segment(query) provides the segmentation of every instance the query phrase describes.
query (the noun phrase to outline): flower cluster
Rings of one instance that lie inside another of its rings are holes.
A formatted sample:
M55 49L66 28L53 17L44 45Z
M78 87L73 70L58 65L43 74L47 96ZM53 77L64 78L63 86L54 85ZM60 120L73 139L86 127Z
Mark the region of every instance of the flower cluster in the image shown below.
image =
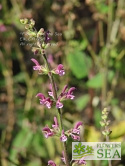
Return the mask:
M100 121L101 126L105 128L106 129L102 131L102 133L104 136L108 136L113 132L108 128L107 127L109 126L110 122L110 120L108 120L108 116L109 112L107 108L104 108L102 112L102 121Z
M63 101L67 99L72 99L70 100L74 99L75 96L73 95L73 91L77 88L73 87L68 90L68 86L66 85L65 85L60 95L59 96L57 101L56 102L56 108L62 108L63 106L62 100ZM53 95L52 88L51 91L48 92L49 96L53 97L52 98L51 100L50 97L47 97L47 98L41 93L39 93L35 96L38 97L40 98L40 104L44 105L48 108L50 109L51 108L54 101L53 100L54 96Z
M36 59L32 58L31 60L35 65L34 67L33 65L33 70L39 71L38 72L38 74L48 74L48 72L52 72L54 74L58 74L56 75L63 76L65 74L64 67L62 64L60 64L54 69L50 71L47 71L49 70L45 67L39 64L39 63Z
M79 159L81 160L75 160L72 165L76 166L79 165L86 165L86 161L83 159ZM55 162L51 160L49 160L48 163L49 166L56 166ZM65 158L63 158L65 157L61 158L64 163L67 164L65 162Z
M58 98L58 99L56 103L56 107L58 108L62 108L63 106L62 100L63 101L67 99L72 99L70 100L74 99L75 96L73 95L73 91L77 88L73 87L68 90L68 86L66 85L65 85L61 93Z
M37 32L34 26L35 26L35 21L32 19L29 20L26 18L22 19L20 19L20 22L25 25L25 29L27 30L27 35L34 40L38 42L36 43L38 47L33 47L32 52L33 50L34 54L38 54L39 52L39 54L44 53L44 51L50 44L51 38L49 37L50 33L49 31L46 31L42 28Z
M42 129L43 135L44 133L45 138L48 138L52 136L56 136L55 135L60 137L60 140L63 142L67 141L67 138L70 137L74 140L76 140L80 141L80 135L79 137L80 133L80 127L82 124L82 122L77 122L73 129L67 130L65 133L63 129L61 134L60 131L57 119L58 118L54 117L54 124L52 125L52 129L47 126L46 126Z
M45 66L41 65L40 64L36 59L32 58L31 61L34 63L33 70L38 71L38 74L45 74L49 76L51 83L50 91L48 93L49 97L44 97L46 96L42 93L39 93L35 96L39 98L40 102L40 104L46 106L49 110L54 104L58 110L59 114L58 114L60 119L62 120L61 114L61 110L60 110L63 106L63 101L70 99L73 100L75 97L73 93L76 88L74 87L72 87L68 89L68 87L69 86L65 85L61 93L60 93L57 98L57 91L53 76L53 74L55 74L61 76L65 75L65 73L64 66L61 64L57 65L57 67L53 69L51 69L49 60L47 58L45 53L45 49L50 45L51 38L49 37L50 33L49 31L46 31L42 28L37 32L34 26L35 26L35 21L32 19L28 20L26 17L25 19L21 19L20 22L25 25L25 30L26 28L27 33L30 37L35 39L37 41L36 45L37 43L36 47L33 47L32 50L36 56L36 54L41 54L44 60L45 64ZM56 117L54 117L54 124L53 122L51 129L47 124L42 130L43 133L46 139L47 138L54 136L58 136L59 137L61 142L63 142L64 152L63 150L61 159L66 165L70 165L69 162L68 158L66 145L64 142L66 142L69 137L73 139L74 140L80 141L80 126L82 126L82 122L78 121L74 127L74 128L64 131L63 127L64 128L62 123L59 124ZM82 160L82 159L78 161L74 161L72 165L77 165L86 164L85 160ZM49 166L56 166L56 165L53 160L49 160L48 163Z
M58 118L54 117L54 124L52 125L52 129L47 126L45 126L42 130L43 133L45 137L46 138L56 135L60 132L60 131L57 119Z
M80 122L77 122L73 129L71 129L65 132L66 135L69 136L74 140L80 141L80 135L79 137L80 133L80 125L81 127L83 123L79 121Z

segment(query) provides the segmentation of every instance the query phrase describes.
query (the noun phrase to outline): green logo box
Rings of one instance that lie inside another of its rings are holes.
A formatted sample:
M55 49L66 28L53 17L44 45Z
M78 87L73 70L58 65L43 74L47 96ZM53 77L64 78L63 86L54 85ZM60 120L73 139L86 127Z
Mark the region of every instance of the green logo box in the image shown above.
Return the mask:
M85 160L121 160L121 142L72 142L72 160L82 160L80 159Z

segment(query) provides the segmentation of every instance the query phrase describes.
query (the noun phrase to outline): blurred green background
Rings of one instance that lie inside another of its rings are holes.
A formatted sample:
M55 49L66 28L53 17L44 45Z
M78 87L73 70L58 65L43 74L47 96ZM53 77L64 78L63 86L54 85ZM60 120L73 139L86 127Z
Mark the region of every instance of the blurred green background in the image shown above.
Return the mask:
M40 105L35 96L38 92L42 92L46 96L49 89L49 82L47 76L38 75L32 68L33 64L30 59L33 58L39 59L40 63L43 64L42 59L31 51L33 43L24 41L22 43L23 32L25 32L24 26L20 25L20 18L33 18L36 22L36 30L43 28L53 33L51 43L54 43L47 50L47 55L52 68L56 67L56 64L62 63L66 71L65 76L55 78L60 93L66 83L69 87L74 86L77 88L74 101L66 101L64 105L63 114L63 121L65 129L72 128L76 121L83 121L84 125L81 132L81 141L91 142L104 140L102 135L99 121L101 120L101 112L103 107L108 105L111 111L110 116L112 133L110 137L110 141L118 141L122 142L122 161L113 161L113 166L125 166L125 0L49 0L1 0L0 3L0 166L36 166L47 165L48 160L54 160L57 164L61 163L60 158L62 155L62 146L58 138L53 138L45 139L41 130L47 123L51 127L55 113L55 109L48 110L44 106ZM88 161L86 166L108 166L107 161ZM68 140L68 152L71 157L71 146L72 140Z

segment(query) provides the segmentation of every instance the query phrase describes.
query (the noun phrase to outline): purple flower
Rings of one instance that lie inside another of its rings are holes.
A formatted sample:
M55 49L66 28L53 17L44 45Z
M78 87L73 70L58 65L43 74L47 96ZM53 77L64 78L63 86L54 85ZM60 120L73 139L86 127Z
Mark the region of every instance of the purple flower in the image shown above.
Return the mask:
M49 96L52 96L50 97L54 98L52 85L51 83L49 86L49 89L52 90L48 92ZM57 91L57 87L55 83L56 92Z
M56 107L58 108L62 108L63 106L64 105L60 102L59 98L56 103Z
M67 91L68 87L69 86L65 85L61 93L58 98L57 102L56 103L56 107L58 108L62 108L63 106L64 105L60 102L67 99L74 99L75 96L73 95L73 91L77 88L73 87L68 90Z
M81 123L80 121L76 123L73 129L68 130L64 133L66 133L66 135L70 136L75 140L81 141L80 140L80 135L79 137L80 132L80 128L78 128L82 125L82 121Z
M62 97L66 99L74 99L75 95L74 97L73 92L76 88L74 87L72 87L68 90L67 91L68 87L66 84L63 89L61 94L59 95Z
M81 141L80 140L80 136L72 134L71 133L71 137L75 140Z
M55 72L57 74L61 76L63 76L65 74L64 67L62 64L59 64L56 69Z
M81 160L74 160L76 161L73 163L77 163L72 165L77 165L75 164L79 165L83 165L82 164L86 165L87 164L85 160L84 159L84 158L79 159Z
M59 125L58 124L57 118L55 116L54 119L54 124L52 126L54 129L58 129Z
M42 69L40 65L36 59L32 58L31 61L35 63L35 66L33 66L33 70L37 70L41 71Z
M55 161L49 160L48 163L48 165L52 166L56 166L57 165L53 162Z
M45 33L45 42L46 44L50 42L49 41L52 39L49 37L50 32L48 31L46 32Z
M46 107L50 109L52 107L52 103L53 103L49 97L45 99L45 103Z
M73 87L69 89L66 96L67 99L74 99L75 96L73 95L73 91L77 88Z
M81 165L83 164L86 165L86 160L85 162L84 157L79 160L75 160L75 163Z
M44 127L42 131L46 139L47 138L53 136L54 134L48 126Z
M82 159L78 161L78 164L82 164L86 165L86 161Z
M80 121L76 123L74 127L74 129L78 129L83 123Z
M50 101L52 100L48 97L49 98L45 98L45 97L42 93L38 93L36 96L36 97L40 97L40 104L45 105L46 105L46 107L50 109L52 106L53 101Z
M49 96L54 97L53 94L53 93L54 92L50 91L48 92Z
M66 91L68 88L68 87L69 86L65 85L62 91L62 95L64 95Z
M62 155L61 160L66 164L65 156L64 155L64 151L62 151Z
M48 92L49 96L53 97L54 98L53 92L52 89L52 84L50 84L49 87L51 91Z
M77 134L79 135L80 133L80 128L79 128L83 123L79 121L80 122L77 122L72 131L72 133Z
M61 141L63 142L67 141L67 137L65 135L64 130L62 130L62 134L60 138Z

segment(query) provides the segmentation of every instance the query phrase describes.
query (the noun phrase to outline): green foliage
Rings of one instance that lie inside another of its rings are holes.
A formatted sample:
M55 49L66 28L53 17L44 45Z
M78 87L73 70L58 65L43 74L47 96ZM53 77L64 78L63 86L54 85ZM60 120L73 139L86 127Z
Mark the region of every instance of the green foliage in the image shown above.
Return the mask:
M122 121L118 123L113 125L111 128L112 132L113 131L111 135L110 136L111 139L114 139L125 135L125 131L124 127L121 127L125 125L125 121Z
M42 134L37 132L34 136L32 140L31 149L35 150L32 152L38 156L45 158L47 157L48 153L46 150L46 147L44 145L44 137L41 135Z
M99 73L87 82L87 86L93 88L101 88L103 85L103 78L105 73ZM107 78L108 76L108 81L111 82L112 78L113 80L114 72L113 71L109 71L108 75Z
M80 79L86 77L88 74L89 70L91 66L91 60L86 54L81 52L82 51L77 50L73 51L75 52L69 53L69 55L67 55L67 60L70 67L73 73L76 77L76 78Z
M76 87L75 100L70 102L68 101L64 103L64 109L62 113L64 126L64 129L72 128L76 121L83 121L85 133L80 137L86 141L101 141L100 123L102 102L102 91L105 87L104 82L107 82L107 89L105 97L111 109L111 127L112 133L110 136L110 141L122 141L122 159L125 155L125 147L124 138L125 132L124 128L125 124L125 103L124 99L125 85L125 17L123 0L114 1L111 5L109 1L101 0L89 0L81 1L77 0L65 1L43 1L39 0L35 1L20 1L4 0L0 2L0 22L0 132L2 136L0 142L0 147L2 152L0 164L11 166L17 164L25 166L36 166L47 165L47 161L51 159L57 161L57 165L60 165L60 156L62 152L62 147L59 138L55 138L45 139L42 133L41 128L47 124L50 126L52 125L52 120L56 113L54 108L51 110L45 109L45 107L41 106L35 96L39 91L47 96L49 88L49 82L46 76L42 76L32 69L33 64L29 60L36 57L31 51L31 47L28 45L20 46L20 30L23 34L24 30L19 20L23 18L33 18L36 22L36 30L43 28L53 33L58 32L63 35L59 36L51 35L52 43L57 43L57 46L48 47L47 54L50 61L51 68L55 68L57 64L62 63L66 72L65 77L55 78L59 92L65 84ZM88 106L88 101L93 107L92 112L87 112L86 106ZM70 156L72 139L68 140L68 150ZM90 125L89 113L93 115L92 119L94 123ZM108 165L107 161L102 161L100 165L104 166ZM93 166L92 161L87 161L87 166ZM43 64L41 56L38 63ZM99 165L98 161L94 161L95 165ZM105 72L107 68L107 77L105 78ZM2 27L7 30L1 31ZM122 161L118 166L123 165ZM9 162L8 158L13 160ZM25 43L27 39L25 35ZM96 96L98 101L95 101Z
M94 118L95 126L98 128L100 128L100 123L99 123L101 119L101 111L96 109L94 111Z
M78 110L80 111L85 108L88 103L88 102L90 99L89 95L87 94L85 95L80 97L75 100L76 105Z
M27 151L26 150L30 144L33 137L33 134L31 130L27 128L24 128L21 130L20 131L15 138L13 142L11 151L10 152L10 159L14 160L12 161L17 161L17 158L19 153L23 155L26 153L23 153Z

